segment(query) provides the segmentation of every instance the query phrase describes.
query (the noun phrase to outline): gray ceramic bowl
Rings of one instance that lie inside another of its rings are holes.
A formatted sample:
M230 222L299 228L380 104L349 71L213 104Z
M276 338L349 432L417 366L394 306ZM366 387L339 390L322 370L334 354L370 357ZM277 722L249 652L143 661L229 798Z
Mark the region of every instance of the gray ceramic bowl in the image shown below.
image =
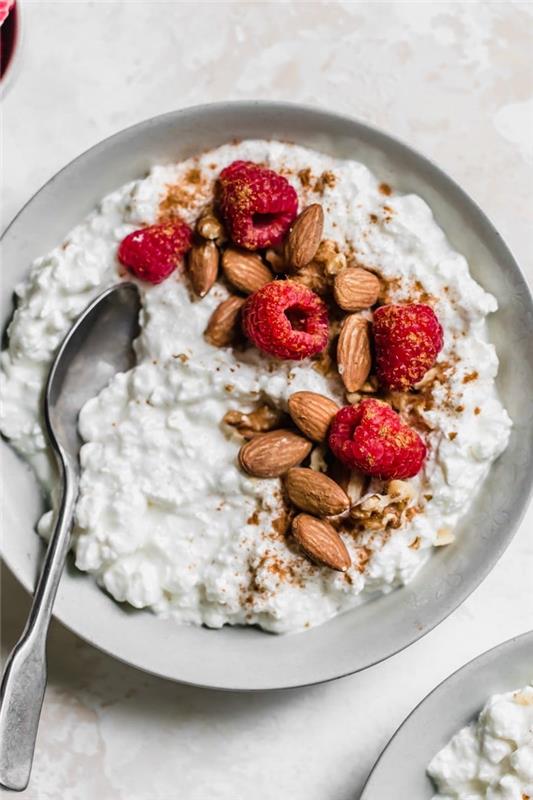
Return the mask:
M359 800L382 800L389 797L406 798L413 800L431 800L435 790L425 771L431 759L463 727L476 719L489 696L518 689L533 681L533 631L506 642L478 657L453 674L428 695L402 724L381 755L373 770Z
M341 115L289 104L245 102L209 105L171 113L143 122L102 142L69 164L35 195L6 231L3 265L5 286L10 289L26 274L31 260L56 245L107 192L134 178L144 175L151 165L181 159L235 138L277 138L293 141L342 157L358 159L401 192L416 192L427 201L455 247L468 258L474 276L500 300L500 310L491 320L491 333L502 361L499 388L515 424L509 448L494 466L473 508L462 521L456 543L439 551L411 585L302 634L278 637L246 628L214 630L182 626L118 605L95 586L93 579L70 568L63 577L54 612L64 624L97 647L141 669L182 682L225 689L261 690L317 683L361 670L408 646L440 622L464 600L488 573L509 543L524 510L531 483L533 356L530 344L533 331L533 309L526 285L513 257L487 218L456 184L426 159L387 135ZM33 586L43 547L33 529L43 504L32 473L6 446L4 460L6 484L4 555L8 565L29 591ZM3 317L7 320L12 312L11 298L4 292Z

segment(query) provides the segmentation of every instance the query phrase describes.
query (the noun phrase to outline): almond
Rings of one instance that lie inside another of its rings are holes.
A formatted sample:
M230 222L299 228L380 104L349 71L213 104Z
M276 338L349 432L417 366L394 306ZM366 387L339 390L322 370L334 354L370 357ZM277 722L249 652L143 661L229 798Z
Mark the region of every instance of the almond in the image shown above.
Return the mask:
M350 504L349 498L339 485L322 473L308 468L292 468L287 473L285 483L287 494L292 503L300 509L320 517L339 515L349 510Z
M218 347L224 347L232 344L240 328L239 324L240 311L245 302L245 299L231 294L227 299L222 302L214 311L210 318L204 335L207 341L211 344Z
M263 286L273 280L273 274L264 263L259 255L230 247L225 250L222 259L222 269L228 281L239 290L248 294L255 292Z
M337 356L338 368L347 392L356 392L365 382L371 369L371 357L369 335L368 331L369 325L368 321L359 315L353 314L346 317L341 328L337 348Z
M317 393L302 391L291 395L288 402L289 412L294 422L307 437L320 443L326 439L329 426L333 418L339 409L338 405L332 400Z
M188 266L189 274L194 292L200 297L204 297L212 287L217 277L219 262L219 251L216 245L213 241L207 241L200 244L193 245L189 253L188 260Z
M339 535L329 523L306 514L300 514L292 521L292 531L294 538L306 555L312 560L320 565L326 566L332 569L344 572L351 566L350 556L344 543Z
M310 452L312 445L308 440L287 429L281 429L257 435L244 445L239 452L239 461L242 468L254 477L267 478L279 477L302 461Z
M294 270L298 270L305 266L313 260L321 240L324 222L324 214L321 204L315 203L304 209L296 219L292 226L287 240L285 252L287 262Z
M334 282L334 295L337 303L343 310L352 311L368 308L376 303L380 290L380 282L376 275L364 269L360 268L349 267L336 274Z

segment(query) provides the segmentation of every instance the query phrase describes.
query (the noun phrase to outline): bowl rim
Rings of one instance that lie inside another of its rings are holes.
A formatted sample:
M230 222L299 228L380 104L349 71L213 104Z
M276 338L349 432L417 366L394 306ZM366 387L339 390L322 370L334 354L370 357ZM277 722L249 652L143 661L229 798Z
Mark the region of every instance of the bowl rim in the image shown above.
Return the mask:
M8 235L14 225L40 194L76 165L91 157L96 157L113 143L131 134L143 132L166 121L177 120L183 115L200 115L230 109L236 113L242 110L258 109L273 115L277 112L313 114L339 123L355 125L362 133L377 140L377 144L386 152L387 144L406 154L426 168L471 209L483 227L484 236L492 239L492 244L498 248L498 259L506 262L520 288L532 315L533 303L528 285L512 252L488 216L458 183L428 157L396 137L375 126L349 115L313 105L283 101L255 100L239 100L205 103L169 111L135 123L106 137L76 156L47 180L14 215L1 234L0 241ZM370 668L400 652L430 632L460 606L490 573L512 540L527 510L533 487L533 473L528 478L527 495L512 524L508 526L508 535L491 551L491 556L458 596L442 604L441 609L422 630L416 630L399 646L395 646L363 666L337 671L330 670L327 675L311 680L247 687L196 681L174 676L168 672L149 668L127 657L122 657L77 629L73 624L66 622L62 613L54 607L54 616L68 629L98 649L124 663L159 677L203 688L232 691L264 691L299 688L327 682ZM29 593L34 593L31 581L20 575L2 546L2 556L6 564L17 579ZM12 307L7 322L12 317Z
M382 767L392 746L400 739L406 730L424 708L433 700L438 700L443 692L449 693L458 687L464 679L469 677L472 671L478 671L505 658L509 652L520 651L522 647L533 652L533 629L510 638L477 655L455 670L441 681L423 697L409 713L397 728L380 753L369 774L362 789L360 800L373 800L366 792L372 789L371 784ZM494 692L488 692L486 700ZM504 692L513 690L502 689ZM480 706L478 713L482 710Z

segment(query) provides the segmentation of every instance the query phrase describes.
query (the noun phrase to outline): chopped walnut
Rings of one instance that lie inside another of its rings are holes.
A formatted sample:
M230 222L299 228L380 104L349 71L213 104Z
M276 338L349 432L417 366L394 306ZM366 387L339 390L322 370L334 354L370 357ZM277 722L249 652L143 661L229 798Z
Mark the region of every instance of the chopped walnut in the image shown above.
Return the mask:
M282 253L273 248L266 249L265 256L264 256L274 273L282 273L286 271L286 265L284 257Z
M416 510L410 503L414 498L414 491L412 486L404 481L394 480L389 483L387 494L373 494L367 495L353 505L350 511L350 517L360 531L366 530L383 531L391 528L396 529L400 527L411 518Z
M415 389L419 390L431 384L438 375L438 371L435 366L427 371L420 381L414 385Z
M455 540L455 536L453 532L450 528L446 527L442 527L437 530L435 546L444 546L453 543Z
M432 399L430 394L422 394L407 392L394 391L381 398L392 406L404 419L409 424L424 431L428 431L433 429L433 424L424 416L424 412L430 410L432 406Z
M368 483L368 479L366 475L358 470L355 469L351 471L350 476L345 488L345 491L349 498L352 504L358 502L364 493Z
M224 415L223 422L230 427L235 428L238 433L245 438L249 439L259 433L266 432L279 427L283 417L283 412L276 410L265 404L256 409L255 411L248 413L235 410L230 410Z
M527 693L523 691L519 691L514 693L512 699L515 704L526 706L533 705L533 694Z
M378 380L376 375L370 375L365 383L360 387L359 391L362 393L376 393L378 390Z
M325 459L326 451L326 446L322 444L315 447L312 451L310 457L310 468L314 470L319 472L326 473L328 469L328 465Z
M312 261L302 268L290 278L294 281L305 286L318 294L322 297L330 291L330 283L324 269L324 265L316 261Z
M323 240L320 244L313 260L324 266L323 267L326 275L333 277L347 266L347 260L345 255L339 251L337 243L332 240Z
M204 239L209 240L214 240L217 244L221 244L227 240L223 224L217 217L212 207L208 206L204 210L198 219L196 226L197 233Z
M364 394L377 394L379 389L377 377L374 375L370 375L363 385L359 388L357 392L346 393L346 398L349 403L355 405L361 400Z

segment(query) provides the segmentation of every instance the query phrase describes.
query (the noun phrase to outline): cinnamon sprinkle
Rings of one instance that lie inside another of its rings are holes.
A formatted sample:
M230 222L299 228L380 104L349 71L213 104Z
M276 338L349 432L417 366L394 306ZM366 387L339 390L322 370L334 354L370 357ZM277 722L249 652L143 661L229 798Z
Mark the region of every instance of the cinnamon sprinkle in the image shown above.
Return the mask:
M392 195L392 189L387 183L381 182L378 188L381 194L388 196Z

